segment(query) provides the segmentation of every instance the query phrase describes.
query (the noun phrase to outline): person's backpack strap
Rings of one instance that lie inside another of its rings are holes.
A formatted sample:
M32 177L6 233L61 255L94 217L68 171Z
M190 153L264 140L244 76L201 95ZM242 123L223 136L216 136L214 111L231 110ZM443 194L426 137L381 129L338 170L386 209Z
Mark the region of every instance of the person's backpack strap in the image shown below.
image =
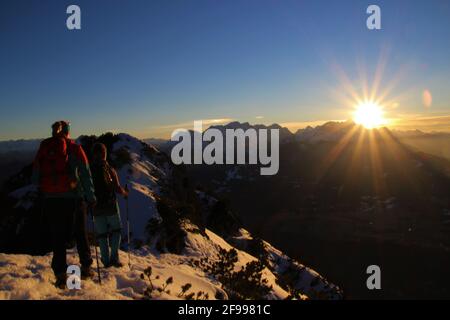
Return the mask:
M70 173L75 179L76 177L76 162L73 156L73 152L72 147L73 149L73 144L71 140L67 138L64 140L66 141L67 149L68 164L69 164Z

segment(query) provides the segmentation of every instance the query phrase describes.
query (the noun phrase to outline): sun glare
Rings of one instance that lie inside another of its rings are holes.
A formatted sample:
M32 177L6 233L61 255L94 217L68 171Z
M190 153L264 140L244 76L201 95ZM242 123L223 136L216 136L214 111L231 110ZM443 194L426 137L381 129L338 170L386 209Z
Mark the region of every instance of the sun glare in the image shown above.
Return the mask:
M363 126L368 129L375 128L381 126L386 123L383 113L382 107L372 102L366 102L357 106L355 111L353 117L354 122Z

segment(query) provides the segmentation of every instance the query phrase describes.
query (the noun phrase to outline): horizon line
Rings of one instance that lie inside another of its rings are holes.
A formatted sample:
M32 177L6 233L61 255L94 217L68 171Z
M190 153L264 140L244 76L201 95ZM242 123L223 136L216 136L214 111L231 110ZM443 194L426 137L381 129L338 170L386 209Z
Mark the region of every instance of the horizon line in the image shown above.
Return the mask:
M363 126L355 123L352 119L342 120L323 120L315 121L293 122L279 122L281 123L274 122L270 124L258 123L252 123L249 121L242 121L227 119L232 121L224 123L215 123L212 121L204 121L210 124L205 130L206 130L212 127L222 126L226 126L232 123L247 124L251 126L263 126L268 127L276 125L289 131L293 136L300 130L308 128L316 128L329 123L340 123L351 122L356 125ZM450 127L446 130L442 130L417 128L413 128L409 125L394 124L392 125L386 124L372 129L379 129L386 128L390 130L405 132L409 132L416 131L427 134L450 134ZM170 136L164 137L164 135L160 136L145 136L137 134L136 135L125 131L107 130L99 134L79 134L76 138L72 137L75 140L83 136L98 136L109 133L116 134L129 134L141 140L148 140L152 139L157 140L170 140ZM0 143L9 142L31 141L36 140L43 140L48 137L32 137L28 138L7 139L7 140L0 139ZM183 129L181 128L177 128L173 125L168 126L159 126L162 127L173 127L177 129ZM304 125L298 128L295 124L302 124ZM298 130L292 130L292 127L297 127ZM430 117L429 119L435 119L435 117ZM194 129L186 129L190 131ZM199 119L194 121L200 121ZM446 117L450 117L450 116L443 116Z

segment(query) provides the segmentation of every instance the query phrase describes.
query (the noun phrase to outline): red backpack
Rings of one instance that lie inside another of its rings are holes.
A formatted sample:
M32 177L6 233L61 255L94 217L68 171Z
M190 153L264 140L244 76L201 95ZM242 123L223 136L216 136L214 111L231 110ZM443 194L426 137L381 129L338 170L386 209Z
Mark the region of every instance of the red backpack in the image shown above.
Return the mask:
M76 180L74 169L71 164L71 143L64 138L54 137L42 142L40 150L40 156L38 160L38 165L40 176L40 188L43 193L64 193L72 191L77 188L77 178Z

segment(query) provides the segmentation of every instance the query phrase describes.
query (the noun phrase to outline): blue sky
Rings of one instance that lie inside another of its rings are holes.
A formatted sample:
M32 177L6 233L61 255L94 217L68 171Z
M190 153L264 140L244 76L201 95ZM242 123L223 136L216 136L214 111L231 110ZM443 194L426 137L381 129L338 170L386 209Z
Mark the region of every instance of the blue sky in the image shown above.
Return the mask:
M380 91L388 87L393 80L398 80L385 99L389 104L388 113L407 127L416 126L425 129L446 129L450 113L450 2L446 0L337 1L263 0L143 0L37 1L9 0L0 2L0 140L48 136L51 121L68 118L72 123L73 134L97 134L107 131L129 132L140 137L169 136L172 129L199 119L228 119L264 123L283 123L293 130L306 124L350 117L351 105L339 96L346 91L342 75L346 75L358 96L363 92L362 69L370 87L380 61L386 63L380 83ZM382 12L382 31L369 31L366 27L366 9L370 3L380 5ZM71 4L80 5L82 13L82 30L70 31L66 28L66 7ZM426 89L433 95L432 106L423 107L422 94Z

